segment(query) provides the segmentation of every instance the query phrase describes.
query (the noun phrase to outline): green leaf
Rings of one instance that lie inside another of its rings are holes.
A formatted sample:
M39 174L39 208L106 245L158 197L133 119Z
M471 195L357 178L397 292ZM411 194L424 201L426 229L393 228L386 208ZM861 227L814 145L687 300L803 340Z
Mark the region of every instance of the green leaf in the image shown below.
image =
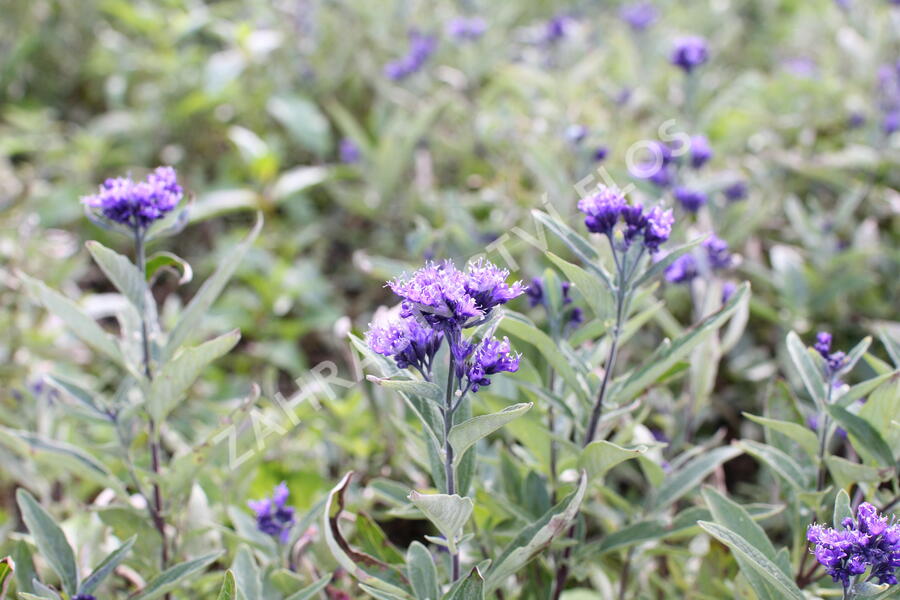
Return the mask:
M517 572L548 545L558 535L566 532L577 513L583 499L587 485L587 474L582 471L576 490L543 515L540 519L524 528L512 541L494 562L486 575L485 594L489 594L505 583L508 577Z
M597 318L604 318L606 314L607 303L602 299L611 293L608 286L603 283L602 279L595 274L589 273L583 269L547 251L546 256L562 270L565 275L574 285L588 303Z
M763 417L744 412L743 416L757 423L786 436L795 442L812 458L816 459L818 451L818 442L815 434L807 428L796 423Z
M329 493L323 517L322 526L327 546L338 563L351 575L363 584L405 600L414 600L405 588L408 584L404 576L391 566L367 554L353 549L343 536L339 526L339 517L344 508L344 495L354 472L349 471Z
M183 397L202 372L210 363L229 352L240 340L240 332L235 330L195 347L185 349L171 360L163 365L151 383L148 410L156 422L161 422Z
M610 276L600 264L600 255L589 242L562 222L541 211L534 210L532 213L535 219L547 228L570 248L575 255L584 263L586 268L595 274L611 293L615 293L615 287L612 283Z
M314 102L302 96L296 95L284 95L271 97L266 106L268 112L283 125L295 142L304 148L322 157L330 151L332 143L329 123L327 119Z
M827 386L821 370L812 356L812 350L807 348L796 333L792 331L788 333L786 342L789 355L802 380L807 391L820 409L825 406L827 394Z
M323 590L324 590L331 581L332 577L331 575L327 575L285 598L285 600L310 600L319 594Z
M467 576L455 583L442 600L484 600L485 596L485 581L476 566ZM419 600L425 600L424 598Z
M559 375L566 381L567 385L585 401L589 401L583 385L575 371L572 367L568 358L561 353L552 339L545 333L537 328L525 317L517 313L508 310L498 327L513 336L533 345L545 358Z
M222 586L217 597L217 600L237 600L235 579L231 570L227 570L225 575Z
M474 509L473 501L469 498L457 495L437 494L421 494L413 490L409 495L409 499L438 529L446 540L451 553L456 553L456 541L460 536Z
M854 446L862 453L867 453L882 466L896 466L892 451L876 428L872 426L869 422L839 406L831 405L826 408L832 418L847 431Z
M746 560L746 564L752 568L777 589L783 599L804 600L804 596L794 582L792 578L784 574L781 569L776 563L765 556L762 552L752 545L742 536L716 523L701 521L698 524L711 535L730 548L733 552Z
M151 282L155 279L162 270L171 270L177 273L179 278L178 284L183 285L190 282L193 277L193 271L189 263L180 257L170 252L162 251L154 254L147 258L145 267L146 273L146 281Z
M39 302L50 312L62 320L74 335L86 344L122 366L127 368L120 350L113 337L106 332L74 302L61 294L49 288L42 282L20 273L21 278L29 295Z
M673 263L683 255L689 252L695 247L705 240L709 236L702 236L675 248L671 250L660 260L652 263L633 283L631 287L636 288L640 286L661 274Z
M231 571L234 575L235 583L240 596L245 600L253 600L261 597L262 584L260 578L260 573L250 550L246 545L241 545L238 549L231 567Z
M5 598L10 581L12 581L15 570L15 563L11 557L8 556L0 559L0 600Z
M408 548L406 556L407 570L407 575L417 600L437 600L440 596L437 571L432 555L424 545L417 541L413 541Z
M825 462L838 487L847 489L855 483L878 483L891 479L895 472L895 467L886 467L878 468L860 464L837 456L826 456Z
M449 433L449 440L454 452L453 466L457 467L465 452L479 440L489 435L523 414L532 407L534 403L521 403L507 407L496 413L474 417L454 426Z
M787 454L774 447L751 440L742 440L737 444L748 453L764 463L791 486L798 490L805 490L810 480L810 475Z
M125 558L132 548L136 540L136 536L132 536L106 557L81 584L78 588L78 593L84 595L92 594L104 580Z
M892 420L897 420L897 415L900 415L900 377L896 380L885 383L878 387L869 397L867 401L859 410L859 416L867 421L877 429L891 449L895 456L900 452L900 427L891 424Z
M622 462L630 459L637 458L642 454L647 451L647 447L642 445L632 449L628 449L604 440L592 442L581 451L577 467L586 471L591 481L601 478L611 469Z
M444 393L440 386L433 383L424 381L412 380L387 379L370 375L366 379L381 386L425 399L435 403L439 405L443 405L444 399Z
M135 308L139 315L144 315L148 307L148 297L149 291L144 277L129 259L95 241L88 241L85 245L97 264L109 280L121 294L127 298Z
M690 353L704 339L706 334L722 326L727 319L733 314L749 290L749 283L744 283L735 292L723 308L700 321L684 335L672 342L664 342L659 351L655 352L642 366L629 375L614 394L615 404L623 404L636 397L665 374L677 363Z
M845 489L840 489L835 499L832 523L834 527L839 530L844 529L842 523L845 518L853 518L853 512L851 506L851 500Z
M172 357L185 341L212 305L234 273L242 259L258 235L263 225L263 220L260 212L254 227L245 239L222 257L216 270L203 284L183 311L176 325L169 335L163 354L164 361Z
M175 588L184 579L204 569L222 555L221 551L204 555L196 559L181 563L167 569L147 584L137 595L131 596L128 600L150 600L161 596Z
M47 562L51 568L59 577L64 590L70 596L74 594L78 587L78 574L74 554L63 532L53 519L26 490L19 488L16 492L17 503L24 522L32 536L41 555Z
M657 493L653 505L656 510L660 510L675 502L694 488L719 465L736 457L742 453L741 449L733 446L725 446L712 449L697 456L669 476Z

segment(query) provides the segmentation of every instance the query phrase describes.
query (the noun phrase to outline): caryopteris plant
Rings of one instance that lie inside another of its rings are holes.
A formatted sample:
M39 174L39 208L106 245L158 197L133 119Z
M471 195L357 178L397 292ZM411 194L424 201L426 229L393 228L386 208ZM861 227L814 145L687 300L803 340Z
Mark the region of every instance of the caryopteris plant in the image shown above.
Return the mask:
M194 332L260 230L261 222L230 254L174 320L172 328L164 331L152 289L163 268L176 270L184 283L191 268L180 258L163 250L147 256L147 248L182 230L187 222L187 207L179 208L184 195L173 168L160 166L140 182L126 176L107 180L96 194L82 200L90 220L104 228L124 235L131 244L133 260L92 240L86 248L118 294L107 313L114 319L115 328L100 324L77 303L27 274L18 274L27 292L101 359L114 365L118 374L112 381L89 388L81 382L93 380L89 374L49 373L44 381L59 393L70 414L81 421L104 451L95 455L85 448L90 445L87 435L82 448L61 443L29 431L4 429L2 435L37 453L47 453L77 467L77 472L104 486L111 494L99 516L115 531L138 532L126 539L90 573L83 573L64 532L28 491L20 488L17 498L26 526L48 571L35 572L28 549L20 553L17 573L32 573L34 578L20 577L17 588L21 597L91 599L121 562L138 548L142 554L134 558L145 568L142 581L132 598L146 599L166 594L186 578L201 572L222 555L221 549L185 557L181 547L191 538L191 527L182 527L182 513L191 490L191 472L173 468L177 451L166 447L167 419L190 394L190 390L208 364L230 351L241 337L235 330L194 346ZM144 530L139 524L146 518L152 526ZM182 449L179 454L191 454L192 449Z

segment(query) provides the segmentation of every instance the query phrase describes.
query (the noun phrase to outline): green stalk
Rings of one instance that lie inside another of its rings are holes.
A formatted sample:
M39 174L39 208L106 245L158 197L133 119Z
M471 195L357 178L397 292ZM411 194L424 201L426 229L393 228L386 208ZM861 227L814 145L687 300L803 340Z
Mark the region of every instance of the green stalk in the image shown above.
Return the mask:
M442 412L444 420L444 452L445 456L444 467L448 495L456 494L456 489L453 462L454 458L453 449L449 439L449 434L453 424L454 405L453 400L453 391L455 372L455 361L451 348L445 400L445 407ZM455 582L460 577L460 558L458 550L451 554L451 583Z

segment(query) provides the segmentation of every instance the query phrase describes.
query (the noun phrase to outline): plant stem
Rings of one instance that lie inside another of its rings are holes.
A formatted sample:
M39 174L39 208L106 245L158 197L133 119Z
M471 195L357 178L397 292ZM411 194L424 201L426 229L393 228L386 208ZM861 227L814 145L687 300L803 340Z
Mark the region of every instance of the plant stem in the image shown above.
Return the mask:
M158 426L154 419L150 416L149 423L149 442L151 458L151 468L154 476L152 496L152 518L155 526L161 538L161 569L166 570L168 563L168 550L164 519L162 514L163 510L163 503L161 489L159 484L160 466L160 438ZM151 365L150 345L146 309L140 314L143 355L143 368L148 381L152 381L153 377ZM144 240L144 231L139 228L135 228L135 247L137 270L142 278L146 278L146 262Z
M592 442L602 414L603 406L609 382L617 360L619 341L624 320L626 292L625 287L628 283L622 280L616 298L616 319L612 335L610 351L606 361L605 370L598 396L592 411L589 423L587 427L584 440L582 445L586 446Z
M819 466L817 476L817 491L824 490L826 475L825 454L827 450L828 442L828 431L830 427L830 419L826 411L822 415L822 421L819 425L819 445L818 452ZM825 402L826 406L830 404L832 395L833 385L833 378L829 377L827 383L828 388Z
M444 467L448 495L454 495L456 491L453 462L454 458L453 449L449 439L449 434L453 424L453 416L454 412L453 393L455 370L455 361L451 349L447 382L445 402L445 407L443 411L444 423L444 452L445 456ZM455 582L460 576L460 560L458 551L451 553L451 583Z

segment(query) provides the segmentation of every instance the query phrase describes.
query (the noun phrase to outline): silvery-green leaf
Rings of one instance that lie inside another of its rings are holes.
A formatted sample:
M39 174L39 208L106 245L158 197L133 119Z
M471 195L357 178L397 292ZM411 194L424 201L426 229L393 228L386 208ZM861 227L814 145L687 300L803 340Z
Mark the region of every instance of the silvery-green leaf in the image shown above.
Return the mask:
M811 355L812 350L806 347L795 332L791 331L787 336L787 348L792 361L802 380L807 391L820 408L824 407L826 398L827 386L821 370Z
M622 447L611 442L601 440L592 442L585 447L581 452L578 463L578 468L586 471L590 480L596 480L603 477L608 471L620 463L630 459L637 458L647 450L647 446L641 445L631 449Z
M744 412L743 416L770 429L786 436L795 442L812 458L816 458L818 451L818 442L815 434L809 429L796 423L763 417Z
M842 524L845 518L853 519L853 512L851 506L851 500L845 489L840 489L835 499L832 522L834 527L839 530L844 528Z
M231 570L227 570L225 576L222 586L217 597L217 600L238 600L236 590L236 586L234 576Z
M505 408L499 412L491 414L477 416L456 425L450 430L449 440L454 452L454 467L458 466L465 452L479 440L496 431L512 420L522 415L532 407L534 403L520 403Z
M38 301L50 312L62 320L74 335L86 344L122 366L126 366L122 354L113 337L107 333L73 301L48 287L42 282L20 273L19 275L25 285L26 289L31 296Z
M206 367L212 362L230 351L240 339L240 332L235 330L195 347L187 348L163 365L151 383L149 397L149 411L156 422L161 422L180 400Z
M330 575L326 575L313 583L286 597L285 600L311 600L316 597L331 582L332 576Z
M417 396L435 403L442 405L444 401L444 392L439 386L433 383L424 381L391 379L381 378L369 375L367 379L381 386Z
M100 564L96 566L91 574L85 578L78 588L78 594L87 595L92 594L105 579L124 560L136 541L136 536L132 536L106 557Z
M218 551L203 556L168 568L155 578L150 581L138 594L131 596L129 600L151 600L159 597L177 587L182 580L204 569L222 555L222 551Z
M541 211L533 210L532 214L537 221L548 229L569 247L572 252L581 259L587 269L596 275L610 292L614 293L615 289L610 276L601 265L599 253L594 249L588 241L566 225L548 214Z
M774 447L751 440L744 439L737 443L746 452L763 462L787 483L796 489L801 490L805 489L810 479L810 474L804 471L800 465L786 453Z
M861 453L870 457L881 466L896 466L892 451L876 428L865 419L848 411L837 405L827 406L828 414L842 427L847 431L854 446Z
M742 453L742 449L732 446L724 446L715 448L699 455L688 462L683 466L670 474L663 485L657 492L653 506L658 510L665 508L679 499L694 488L719 465L736 457Z
M606 317L611 293L608 286L603 283L602 279L595 274L589 273L583 269L557 256L551 252L547 252L546 256L559 267L590 306L596 317L601 319Z
M409 495L410 500L438 529L447 541L451 554L456 552L456 541L462 532L474 509L474 504L470 498L460 496L455 494L451 495L443 494L421 494L413 490Z
M97 264L116 289L132 303L139 315L144 315L153 299L148 298L149 292L144 276L129 259L95 241L88 241L85 245Z
M65 592L69 595L75 594L79 581L76 563L73 551L60 527L55 523L53 519L40 505L33 496L21 487L16 492L17 503L24 522L32 536L41 556L59 577Z
M222 257L216 271L203 284L182 312L177 323L169 335L163 354L164 361L172 357L192 332L221 292L234 273L242 259L258 235L262 227L263 222L261 214L257 218L256 224L246 238Z
M240 596L245 600L251 600L261 597L262 586L259 569L256 564L251 551L246 545L242 545L238 549L231 567L231 571L234 575L236 587Z
M743 537L727 528L713 522L700 521L698 524L711 535L730 548L733 552L746 560L746 564L767 580L771 584L782 594L782 598L786 600L804 600L804 595L797 587L792 577L785 575L777 565Z
M485 596L485 582L478 567L474 567L467 576L463 577L454 584L442 600L484 600Z
M193 271L189 263L182 258L170 252L162 251L154 254L147 258L145 268L146 272L145 277L148 282L152 282L164 270L170 270L176 272L179 278L177 284L182 285L190 282L193 277Z
M551 509L535 522L524 528L493 563L486 576L485 585L485 594L490 594L505 582L509 576L517 572L540 552L557 536L567 531L581 504L587 487L587 474L582 471L576 490Z
M407 575L417 600L437 600L440 596L437 571L432 555L425 546L417 541L413 541L408 548L406 556L407 570Z

